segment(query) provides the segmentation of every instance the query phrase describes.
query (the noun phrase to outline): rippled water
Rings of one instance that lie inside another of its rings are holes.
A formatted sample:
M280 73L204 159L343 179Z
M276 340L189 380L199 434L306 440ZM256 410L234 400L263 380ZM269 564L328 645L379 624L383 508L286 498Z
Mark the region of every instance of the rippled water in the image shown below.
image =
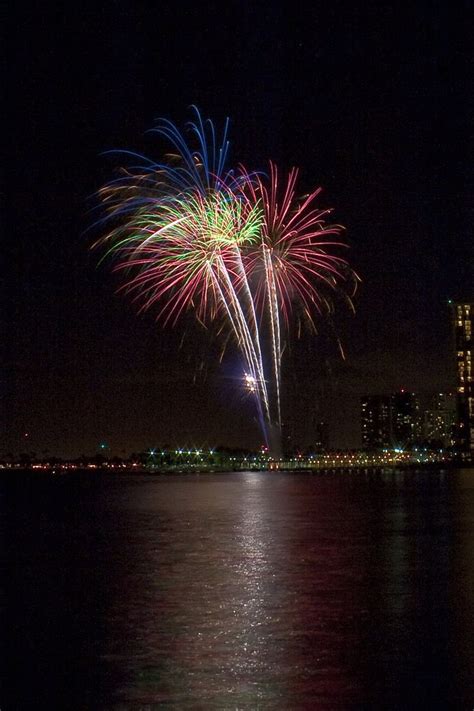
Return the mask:
M474 603L474 470L458 472L314 475L308 474L243 473L214 475L95 475L9 480L2 483L2 578L5 584L7 671L2 708L155 708L200 709L471 708L474 700Z

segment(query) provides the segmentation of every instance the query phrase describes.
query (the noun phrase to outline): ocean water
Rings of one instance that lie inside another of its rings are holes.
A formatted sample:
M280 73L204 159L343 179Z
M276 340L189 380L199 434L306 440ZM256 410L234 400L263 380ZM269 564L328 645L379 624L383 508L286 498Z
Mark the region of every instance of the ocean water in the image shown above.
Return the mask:
M400 709L473 708L474 700L474 470L457 471L325 474L252 472L192 475L94 474L55 476L9 474L1 478L1 574L5 661L1 708L6 709L341 709Z

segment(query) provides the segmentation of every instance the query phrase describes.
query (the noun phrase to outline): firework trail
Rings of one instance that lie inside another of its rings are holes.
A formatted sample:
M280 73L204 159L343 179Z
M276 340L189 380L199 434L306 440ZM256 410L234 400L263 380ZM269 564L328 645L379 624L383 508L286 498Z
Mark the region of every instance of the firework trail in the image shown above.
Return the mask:
M334 253L335 249L347 246L340 238L343 229L339 224L326 224L326 219L332 210L316 207L315 202L321 191L320 187L299 200L296 195L297 169L293 168L286 177L281 177L275 164L271 163L268 177L251 175L241 168L247 190L252 201L260 203L264 212L263 225L259 242L252 244L246 255L246 270L255 285L255 291L261 310L267 309L270 332L276 405L276 421L281 428L281 371L282 349L282 321L288 329L295 304L299 304L310 327L314 328L314 312L320 314L332 308L327 291L337 291L341 283L349 280L353 282L355 277L346 260Z
M267 445L275 430L278 438L281 428L281 389L282 329L289 327L296 302L310 325L314 327L314 314L329 308L330 304L325 294L353 275L345 260L333 252L342 245L340 225L326 225L325 219L330 212L314 206L320 188L301 199L296 198L297 169L292 169L286 177L281 177L276 166L270 162L269 176L252 173L241 167L235 171L226 169L228 120L219 143L212 121L203 120L194 106L195 120L187 125L187 136L168 120L161 120L152 131L165 139L173 149L166 162L159 163L130 152L118 152L139 160L140 164L128 167L98 193L107 215L97 224L108 231L97 243L105 250L104 258L115 260L115 269L125 275L123 289L146 309L158 306L158 318L175 323L185 310L193 310L201 323L221 317L230 328L245 363L245 385L255 397L261 426ZM270 365L265 358L267 341L270 345ZM271 444L276 453L279 445Z

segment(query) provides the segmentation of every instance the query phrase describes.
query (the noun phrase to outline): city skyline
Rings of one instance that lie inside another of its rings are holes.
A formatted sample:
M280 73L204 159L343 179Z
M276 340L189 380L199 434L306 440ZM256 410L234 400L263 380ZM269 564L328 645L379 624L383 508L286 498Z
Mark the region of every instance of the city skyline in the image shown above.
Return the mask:
M449 301L451 324L451 362L453 377L457 375L457 387L439 393L440 388L414 392L401 388L396 392L358 396L358 403L361 407L356 418L360 436L348 445L337 445L338 433L331 430L329 412L323 412L318 402L313 409L308 410L311 434L305 438L297 437L295 423L288 420L284 422L284 447L288 451L319 451L324 441L323 450L364 450L402 448L410 449L413 444L427 443L425 434L429 425L433 428L444 427L446 440L446 422L440 423L440 410L444 409L453 413L457 434L452 433L452 441L443 443L444 448L456 445L463 449L472 450L472 397L473 381L471 369L465 369L466 358L471 363L472 302L464 300L456 302ZM36 459L55 457L73 459L106 453L104 448L116 457L128 458L132 452L147 452L152 446L163 447L164 442L169 441L172 447L183 446L183 439L152 436L147 440L141 438L145 446L128 449L121 443L110 445L100 443L104 438L99 436L89 447L81 450L64 448L63 452L51 450L36 438L26 427L17 432L16 442L11 440L13 446L3 448L0 457L15 458L33 452ZM230 443L204 436L200 441L202 447L226 447ZM463 441L459 431L460 421L470 428L471 436L470 445ZM238 443L231 445L231 449L249 451L261 450L261 446L249 447ZM456 309L462 308L463 312L467 307L461 331ZM196 439L191 437L186 440L185 449ZM407 402L413 397L413 413ZM469 332L466 342L466 328Z
M312 435L305 444L295 439L294 429L289 421L284 425L281 456L284 460L294 456L318 456L333 452L392 452L443 451L462 458L463 454L472 452L472 441L468 442L462 439L461 417L466 416L464 398L459 398L458 387L456 391L419 394L402 389L397 393L361 396L359 416L360 441L354 447L338 447L334 445L328 422L312 415L311 426ZM204 440L197 445L194 441L167 443L159 439L150 440L146 447L132 451L111 447L107 441L97 441L89 451L64 457L42 447L41 443L32 441L28 431L19 436L18 451L0 452L0 461L7 464L12 462L91 461L98 457L105 461L132 461L138 458L142 463L159 454L173 453L183 455L226 453L256 454L261 453L267 458L272 456L264 443L253 449L242 446L229 447L226 443Z

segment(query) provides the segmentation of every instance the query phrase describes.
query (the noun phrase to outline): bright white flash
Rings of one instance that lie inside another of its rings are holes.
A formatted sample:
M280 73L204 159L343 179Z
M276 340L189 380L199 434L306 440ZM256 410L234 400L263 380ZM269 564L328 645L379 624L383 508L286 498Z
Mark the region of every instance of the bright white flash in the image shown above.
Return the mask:
M246 386L249 391L252 392L256 392L256 389L257 381L255 377L251 375L246 373L244 377Z

